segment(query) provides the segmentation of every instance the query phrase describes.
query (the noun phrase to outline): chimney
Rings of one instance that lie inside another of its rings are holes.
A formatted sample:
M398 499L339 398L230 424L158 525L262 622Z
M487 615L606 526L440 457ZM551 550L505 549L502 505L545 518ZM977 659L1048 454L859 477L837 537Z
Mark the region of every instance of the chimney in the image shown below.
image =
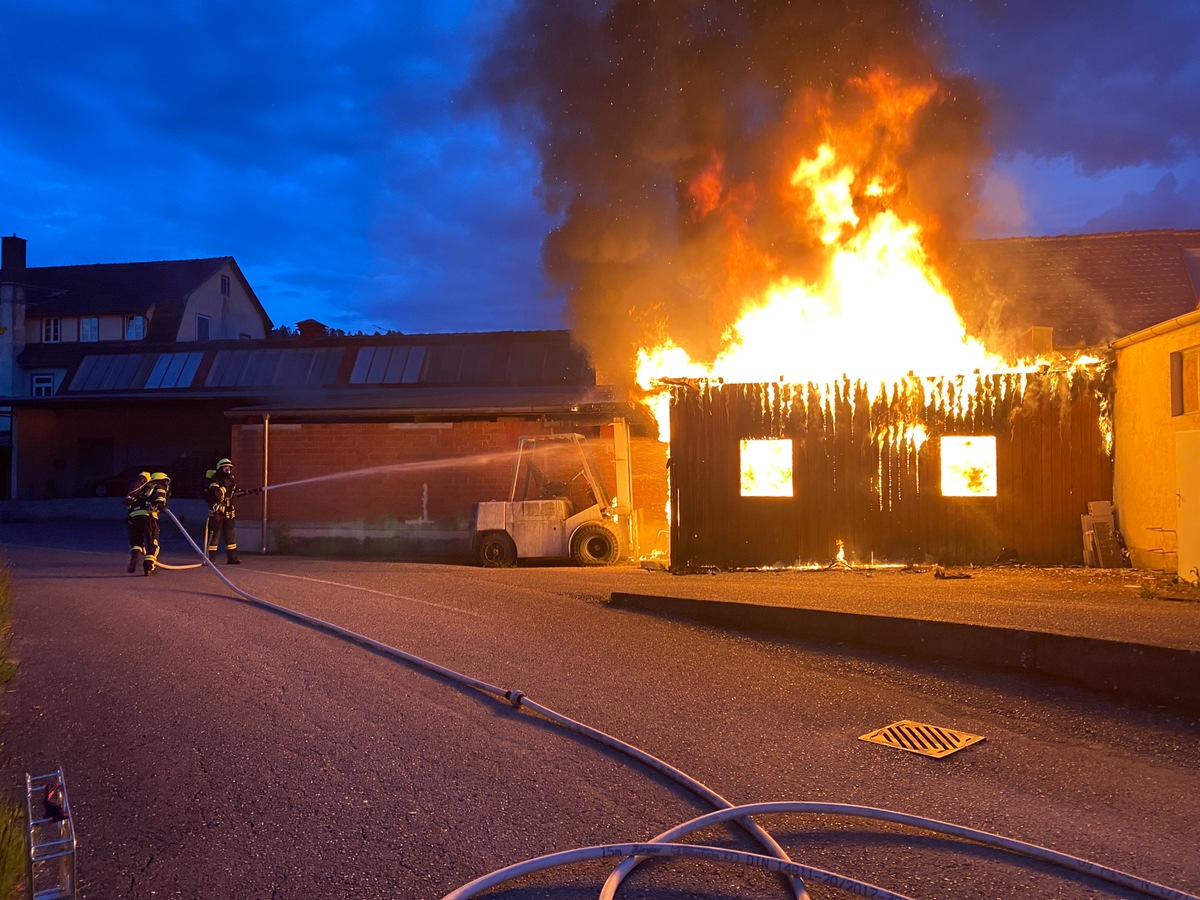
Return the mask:
M296 323L300 338L304 340L316 340L329 336L329 328L324 324L314 319L309 318Z
M25 347L25 320L26 304L25 297L26 241L14 235L0 237L0 317L0 397L17 396L19 382L23 381L15 360Z
M0 237L0 267L6 277L6 281L23 274L26 267L26 240L14 235Z

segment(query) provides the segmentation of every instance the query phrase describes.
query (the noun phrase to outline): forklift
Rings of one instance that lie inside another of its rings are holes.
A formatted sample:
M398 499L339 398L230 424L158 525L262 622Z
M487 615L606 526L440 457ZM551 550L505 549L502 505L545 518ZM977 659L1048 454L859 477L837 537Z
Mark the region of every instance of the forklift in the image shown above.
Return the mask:
M619 489L619 499L609 494L584 436L573 433L521 437L508 500L482 502L475 504L473 527L475 556L483 566L493 568L511 567L520 559L571 560L582 566L610 566L629 556L630 543L637 538L629 533L632 527L630 491ZM623 419L614 422L618 478L621 484L629 484L628 430Z

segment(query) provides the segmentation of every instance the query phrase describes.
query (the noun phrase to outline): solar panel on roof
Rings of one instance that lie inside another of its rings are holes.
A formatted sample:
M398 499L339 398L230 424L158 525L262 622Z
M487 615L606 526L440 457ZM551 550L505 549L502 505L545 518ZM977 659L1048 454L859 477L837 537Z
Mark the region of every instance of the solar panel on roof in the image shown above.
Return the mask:
M119 356L114 358L114 363L109 370L100 386L101 390L124 390L131 389L134 385L134 381L144 354L126 356Z
M422 345L418 345L410 348L403 375L401 379L401 383L417 383L420 379L426 352L426 347Z
M82 361L79 367L76 371L67 390L82 390L94 371L96 367L98 359L96 356L86 356Z
M147 379L156 372L157 354L138 353L121 355L97 354L84 356L68 387L68 391L119 391L142 388Z
M430 350L428 362L424 376L424 381L435 384L451 384L459 380L464 350L463 346L455 344L434 345Z
M240 383L242 373L248 361L249 353L245 351L223 351L218 351L205 382L206 387L228 387Z
M218 351L205 384L210 387L291 386L306 384L318 385L331 383L336 376L342 356L341 348L278 348L266 350L240 350Z
M388 383L397 383L402 381L409 352L409 347L393 347L390 356L389 361L383 375L383 382Z
M314 364L308 383L330 384L334 382L341 366L341 362L345 351L341 348L326 348L315 351Z
M363 347L358 349L350 379L350 384L382 384L415 383L419 378L421 366L425 353L424 345L410 346L382 347Z
M485 383L494 379L493 362L496 357L498 348L495 343L477 343L464 346L462 360L456 380L462 383Z
M148 389L184 388L190 387L202 357L201 352L189 352L187 353L165 353L159 354L150 373L145 380L144 387Z

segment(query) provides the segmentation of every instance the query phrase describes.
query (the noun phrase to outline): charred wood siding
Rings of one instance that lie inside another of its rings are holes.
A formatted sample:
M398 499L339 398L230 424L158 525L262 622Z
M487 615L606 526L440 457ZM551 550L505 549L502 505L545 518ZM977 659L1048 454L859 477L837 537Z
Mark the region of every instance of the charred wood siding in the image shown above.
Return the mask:
M702 567L741 568L830 562L842 540L849 561L935 561L946 564L991 564L1005 547L1016 551L1021 562L1042 565L1083 563L1080 518L1090 501L1112 497L1112 468L1102 429L1103 376L1087 372L908 381L872 402L863 387L846 382L823 391L812 385L700 383L673 388L670 449L672 567L681 570ZM996 496L942 496L940 437L994 435L996 442ZM793 497L742 497L740 490L740 441L789 437L793 442Z

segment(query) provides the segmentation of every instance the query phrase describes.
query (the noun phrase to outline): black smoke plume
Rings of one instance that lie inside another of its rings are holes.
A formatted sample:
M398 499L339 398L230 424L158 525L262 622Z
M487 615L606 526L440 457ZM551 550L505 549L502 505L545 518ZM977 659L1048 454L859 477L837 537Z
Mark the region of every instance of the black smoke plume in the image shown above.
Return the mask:
M599 0L523 0L507 19L479 72L473 89L504 112L508 124L532 136L540 153L543 202L562 222L544 241L543 262L551 280L567 295L569 323L602 377L612 383L631 383L636 349L669 336L697 359L710 360L744 300L784 274L811 280L823 261L819 237L798 220L795 204L786 200L788 176L798 161L816 151L824 128L858 116L863 98L854 83L882 70L902 82L933 82L937 94L921 111L899 155L905 183L898 212L924 225L936 241L957 234L970 214L978 161L987 153L980 136L984 110L972 83L944 76L931 50L932 27L913 0ZM881 152L891 138L878 134Z

